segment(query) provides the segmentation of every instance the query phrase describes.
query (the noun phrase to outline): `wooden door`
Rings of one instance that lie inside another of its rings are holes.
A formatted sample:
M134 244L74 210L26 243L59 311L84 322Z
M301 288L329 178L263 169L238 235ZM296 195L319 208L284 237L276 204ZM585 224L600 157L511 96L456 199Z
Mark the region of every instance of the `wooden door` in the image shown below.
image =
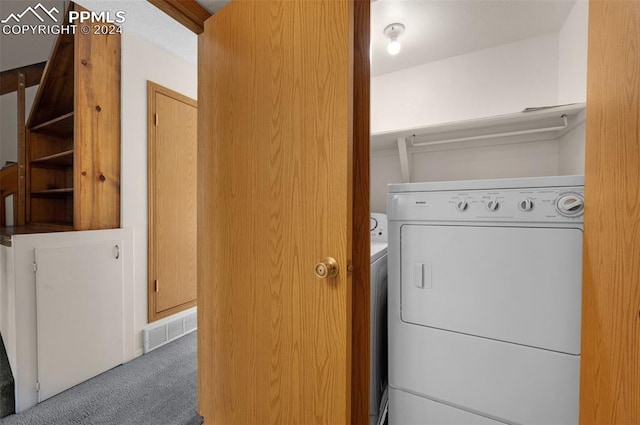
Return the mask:
M153 321L196 305L197 287L196 255L197 231L196 218L197 152L197 104L194 100L153 83L148 82L149 109L149 147L148 151L149 187L149 322Z
M355 424L367 422L369 260L368 213L368 155L368 63L369 1L256 0L234 1L206 21L199 43L198 243L199 411L207 424ZM317 278L314 265L327 256L335 258L340 270L335 278Z
M585 199L584 264L580 423L598 425L611 424L630 425L640 424L640 1L591 0L589 12L589 30Z

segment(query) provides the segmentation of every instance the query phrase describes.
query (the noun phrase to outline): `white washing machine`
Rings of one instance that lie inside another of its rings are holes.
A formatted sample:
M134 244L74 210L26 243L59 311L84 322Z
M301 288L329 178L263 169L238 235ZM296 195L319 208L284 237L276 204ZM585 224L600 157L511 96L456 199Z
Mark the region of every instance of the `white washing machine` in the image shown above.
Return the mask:
M370 425L376 425L383 419L386 411L387 393L387 322L387 216L383 214L371 213L371 286L370 295L371 299L370 310L371 314L370 325Z
M388 199L389 231L389 425L432 424L578 424L582 273L583 210L583 176L563 176L518 179L404 184L390 185Z

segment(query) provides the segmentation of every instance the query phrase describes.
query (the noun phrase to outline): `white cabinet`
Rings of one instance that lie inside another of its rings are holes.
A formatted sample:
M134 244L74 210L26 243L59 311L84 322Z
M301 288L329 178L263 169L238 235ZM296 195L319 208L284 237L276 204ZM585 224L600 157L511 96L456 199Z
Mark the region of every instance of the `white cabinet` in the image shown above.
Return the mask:
M123 259L121 255L123 240L110 240L65 247L35 249L38 362L39 402L125 362L124 361L124 298Z
M21 235L11 236L10 247L3 246L4 257L3 266L9 267L13 273L1 273L0 293L13 295L2 299L2 330L13 336L7 349L16 383L16 411L22 411L49 397L103 372L134 357L133 292L133 229L108 230Z

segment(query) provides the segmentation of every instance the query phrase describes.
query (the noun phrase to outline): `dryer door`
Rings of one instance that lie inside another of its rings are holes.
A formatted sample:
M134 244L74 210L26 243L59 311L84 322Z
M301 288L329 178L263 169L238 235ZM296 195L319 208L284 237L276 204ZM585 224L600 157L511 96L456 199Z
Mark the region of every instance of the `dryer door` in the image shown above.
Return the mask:
M401 317L404 322L572 354L580 354L581 293L582 269L582 233L581 229L405 225L401 229Z

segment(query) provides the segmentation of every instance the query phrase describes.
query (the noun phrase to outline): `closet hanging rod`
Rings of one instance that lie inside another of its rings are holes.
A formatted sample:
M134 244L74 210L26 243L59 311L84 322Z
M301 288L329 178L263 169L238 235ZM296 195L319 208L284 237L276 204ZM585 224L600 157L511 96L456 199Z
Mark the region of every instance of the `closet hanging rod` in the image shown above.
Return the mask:
M568 119L566 113L560 116L562 117L564 123L560 126L533 129L491 134L464 137L449 139L416 143L415 140L416 135L414 134L411 142L411 146L414 147L443 144L455 142L478 140L501 137L513 136L539 133L551 131L557 131L566 129L568 126Z

